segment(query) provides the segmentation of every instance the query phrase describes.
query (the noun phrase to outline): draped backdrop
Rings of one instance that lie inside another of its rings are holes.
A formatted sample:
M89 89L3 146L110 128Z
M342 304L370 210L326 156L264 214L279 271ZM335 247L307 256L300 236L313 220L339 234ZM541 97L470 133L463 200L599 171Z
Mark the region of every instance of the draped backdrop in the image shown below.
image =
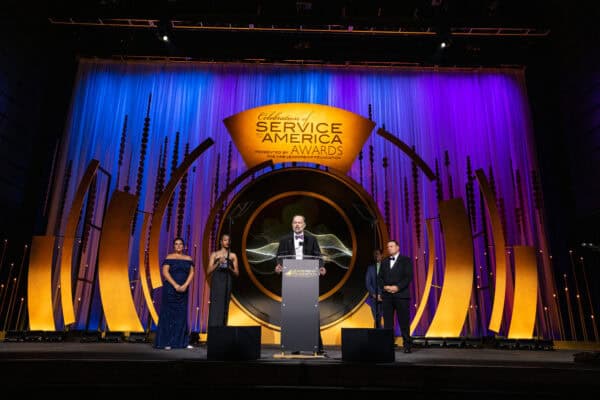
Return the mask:
M488 265L486 244L477 233L486 229L486 216L477 184L469 204L468 187L476 169L484 170L498 198L507 245L532 245L541 252L547 252L540 199L539 181L524 73L522 69L411 69L372 67L305 66L215 63L124 62L81 60L61 150L55 169L49 233L60 235L65 226L66 210L89 161L96 158L105 172L99 175L95 187L93 211L86 216L93 226L101 226L104 207L110 193L116 189L140 194L139 214L153 210L161 165L165 167L165 181L189 150L211 137L216 143L194 163L187 177L185 191L177 190L172 210L165 220L161 237L160 260L172 249L171 242L179 233L184 238L197 266L190 302L189 321L192 331L204 330L207 312L207 292L200 248L207 218L214 201L228 183L247 170L224 125L222 119L247 109L268 104L294 102L316 103L337 107L371 118L377 126L347 174L372 195L389 227L389 235L400 243L401 252L415 259L415 277L412 289L415 306L425 283L429 249L424 221L430 219L435 227L438 280L443 276L443 252L438 215L438 200L461 197L469 210L474 238L476 291L463 333L476 336L487 334L494 265ZM104 322L95 278L98 230L80 223L81 259L74 269L79 278L75 287L76 329L102 329ZM553 286L550 264L539 259L540 289L536 333L548 337L553 336L551 316ZM141 216L136 220L131 253L121 255L130 266L131 287L144 327L153 328L139 286L139 247ZM432 183L420 171L414 174L411 159L374 132L381 127L412 147L440 178ZM434 291L416 334L425 332L440 291ZM506 302L509 309L513 287L509 278ZM179 206L178 197L185 196L185 202Z

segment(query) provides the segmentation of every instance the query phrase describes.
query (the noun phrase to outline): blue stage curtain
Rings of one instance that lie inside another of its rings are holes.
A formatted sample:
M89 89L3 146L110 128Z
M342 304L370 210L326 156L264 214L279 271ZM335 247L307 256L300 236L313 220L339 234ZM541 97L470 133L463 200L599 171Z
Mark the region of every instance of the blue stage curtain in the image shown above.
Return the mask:
M220 156L219 190L224 189L230 139L222 120L227 117L250 108L274 103L297 102L317 103L342 108L367 117L370 104L373 121L411 146L433 169L438 161L446 200L450 197L448 180L452 180L453 196L466 200L467 156L473 169L483 168L486 174L493 173L496 192L503 203L507 243L543 247L544 228L536 215L531 174L537 167L530 114L523 69L419 69L207 63L128 62L84 60L80 63L65 131L61 156L55 177L50 230L65 221L57 221L67 161L72 160L72 173L66 199L68 204L87 163L95 157L112 176L109 192L127 185L135 192L142 131L151 93L149 135L140 208L152 212L156 176L161 148L168 136L166 176L168 180L176 131L180 133L179 158L181 162L185 143L192 149L210 136L216 143L197 163L189 175L184 229L191 254L196 249L199 263L201 241L214 193L216 163ZM417 257L413 299L418 299L425 281L428 248L424 219L437 217L438 211L435 184L419 174L417 191L420 210L420 247L415 226L415 190L409 158L373 132L365 145L362 164L363 185L369 193L374 179L374 197L383 214L386 184L389 192L391 236L399 241L402 253ZM197 331L205 315L197 315L205 300L203 267L198 265L189 317L191 327ZM245 171L246 166L234 145L230 165L231 180ZM493 268L487 264L483 246L476 244L476 263L482 266L481 283L487 286L487 273ZM118 170L119 148L124 117L128 116L127 141L122 168ZM176 200L171 230L163 233L162 256L168 252L174 235ZM440 292L434 292L419 332L424 333ZM475 194L477 221L474 232L482 230L481 202L477 187ZM133 281L139 264L136 238L130 260ZM81 326L89 319L100 325L99 308L95 305L91 316L79 314ZM348 174L360 183L360 164L357 158ZM369 146L373 146L375 161L373 176L369 164ZM486 319L490 304L482 304L478 311ZM516 224L516 208L523 212L523 224ZM384 156L390 161L386 172L382 165ZM473 333L483 334L480 327L471 327ZM107 190L106 183L100 183L99 192ZM103 207L103 197L99 195L97 207ZM516 187L516 174L520 177L520 188ZM438 244L442 241L438 226L437 235ZM409 194L409 202L405 202L405 189ZM144 314L142 298L139 311ZM435 252L442 257L441 246ZM551 290L548 282L543 290ZM81 301L89 302L89 294ZM444 163L447 153L449 166Z

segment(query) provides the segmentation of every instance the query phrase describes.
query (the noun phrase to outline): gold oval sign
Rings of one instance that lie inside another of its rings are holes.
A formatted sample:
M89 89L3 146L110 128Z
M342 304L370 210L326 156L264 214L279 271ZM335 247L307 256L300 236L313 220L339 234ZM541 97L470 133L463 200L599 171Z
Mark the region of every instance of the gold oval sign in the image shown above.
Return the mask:
M375 126L374 122L357 114L338 108L324 105L307 103L282 103L257 107L238 113L223 120L238 150L241 154L248 168L268 160L274 163L291 162L306 162L324 165L346 173L349 169Z

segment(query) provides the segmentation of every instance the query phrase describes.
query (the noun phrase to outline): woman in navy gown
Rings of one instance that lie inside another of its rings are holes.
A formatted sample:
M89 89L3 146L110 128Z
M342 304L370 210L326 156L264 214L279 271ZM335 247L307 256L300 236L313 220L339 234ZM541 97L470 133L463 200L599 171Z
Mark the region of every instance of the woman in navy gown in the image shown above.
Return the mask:
M192 259L190 256L183 254L184 242L182 238L175 238L173 243L174 245L174 253L169 254L163 262L162 271L164 282L162 292L161 304L157 329L154 347L169 350L173 348L190 348L189 343L188 318L188 289L194 275L194 267Z
M237 255L230 251L231 240L229 234L223 234L220 243L221 248L210 255L207 273L211 280L210 293L209 315L208 320L208 327L223 326L227 325L229 306L232 289L233 278L239 275Z

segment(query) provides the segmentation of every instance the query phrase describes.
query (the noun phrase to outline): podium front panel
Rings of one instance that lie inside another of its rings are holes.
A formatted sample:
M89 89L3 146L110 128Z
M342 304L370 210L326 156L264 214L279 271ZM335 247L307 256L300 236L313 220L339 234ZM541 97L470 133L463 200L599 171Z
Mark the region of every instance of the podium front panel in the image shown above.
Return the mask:
M281 317L281 351L307 351L314 352L318 351L319 325L319 259L283 259Z

